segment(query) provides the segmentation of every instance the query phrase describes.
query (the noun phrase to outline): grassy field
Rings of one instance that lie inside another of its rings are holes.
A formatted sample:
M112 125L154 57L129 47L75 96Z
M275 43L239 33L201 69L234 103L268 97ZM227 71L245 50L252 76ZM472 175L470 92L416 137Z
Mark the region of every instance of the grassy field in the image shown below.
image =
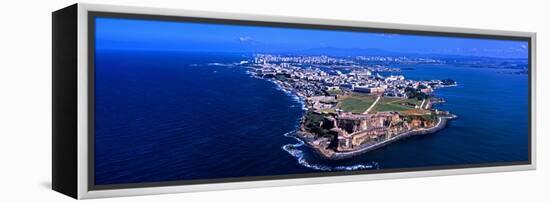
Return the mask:
M414 105L420 106L423 100L412 99L396 98L386 97L382 97L369 113L392 111L401 112L415 109ZM376 100L376 96L365 94L356 93L344 98L339 102L338 107L343 110L347 112L358 113L362 113L366 111L374 102Z
M421 105L422 101L415 98L414 99L410 99L394 98L384 98L385 102L389 104L395 104L399 105L408 103L409 104L413 104L419 106Z
M390 111L395 111L399 112L414 109L416 109L412 106L408 106L402 104L408 103L408 104L420 106L422 102L421 100L413 99L393 98L383 97L374 107L371 111L371 113Z
M368 95L362 94L353 94L341 100L338 105L339 108L347 112L358 113L362 113L366 111L372 104L376 99L376 97Z

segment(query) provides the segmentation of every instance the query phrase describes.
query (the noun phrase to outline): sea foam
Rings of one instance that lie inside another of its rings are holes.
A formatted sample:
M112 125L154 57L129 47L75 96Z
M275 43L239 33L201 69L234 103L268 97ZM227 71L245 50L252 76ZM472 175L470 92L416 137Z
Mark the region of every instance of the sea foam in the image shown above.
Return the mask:
M304 152L304 151L299 148L303 147L305 143L299 138L295 135L297 131L290 131L292 132L285 133L284 136L293 138L299 142L294 144L289 144L282 146L282 149L297 159L298 164L302 165L302 166L317 170L326 171L346 171L359 170L374 169L378 169L378 163L373 162L366 164L360 164L345 166L332 166L320 164L312 163L308 161Z
M378 169L378 163L373 162L366 164L359 164L347 166L332 166L314 163L312 163L307 160L303 150L299 147L304 147L305 143L299 138L295 135L297 131L291 131L284 134L284 136L293 138L298 141L298 143L292 144L287 144L282 146L281 148L292 156L297 159L298 164L312 169L324 171L346 171L359 170L374 169ZM302 98L292 91L284 88L276 81L271 79L265 79L274 84L275 84L274 88L285 93L288 96L295 102L300 104L303 111L307 111L307 107L303 98ZM299 124L295 127L298 128ZM248 73L252 75L249 71Z

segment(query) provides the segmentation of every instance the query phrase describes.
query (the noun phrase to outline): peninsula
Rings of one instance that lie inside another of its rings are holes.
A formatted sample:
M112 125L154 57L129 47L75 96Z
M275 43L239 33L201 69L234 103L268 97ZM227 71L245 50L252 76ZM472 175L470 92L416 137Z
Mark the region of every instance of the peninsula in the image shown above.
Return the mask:
M403 75L399 75L401 69L378 65L365 65L352 59L336 58L325 56L286 56L263 54L254 55L253 61L242 61L250 67L249 73L256 77L269 80L275 83L282 89L299 97L307 109L301 120L298 136L310 147L328 159L344 159L376 149L395 141L409 136L432 133L444 128L447 120L457 117L448 111L444 111L433 108L434 104L445 102L442 98L435 97L433 93L438 88L457 86L456 82L451 79L414 81L406 79Z

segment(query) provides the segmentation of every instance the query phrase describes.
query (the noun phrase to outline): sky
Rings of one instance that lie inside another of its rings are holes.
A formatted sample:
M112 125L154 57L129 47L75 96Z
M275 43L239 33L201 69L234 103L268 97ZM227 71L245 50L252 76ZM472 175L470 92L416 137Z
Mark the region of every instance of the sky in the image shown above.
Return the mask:
M374 49L398 53L435 54L493 57L506 58L528 58L528 42L520 41L433 36L412 35L406 34L377 33L295 28L270 27L241 25L217 24L131 19L96 17L96 49L119 49L162 50L222 52L277 53L290 53L313 49L331 48L344 49Z

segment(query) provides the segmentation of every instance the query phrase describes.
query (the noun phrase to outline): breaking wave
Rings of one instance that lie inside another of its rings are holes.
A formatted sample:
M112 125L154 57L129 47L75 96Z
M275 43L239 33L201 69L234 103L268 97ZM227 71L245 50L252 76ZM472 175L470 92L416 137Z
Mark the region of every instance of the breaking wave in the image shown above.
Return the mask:
M284 134L285 137L289 137L295 139L299 143L289 144L283 145L281 148L295 158L296 158L298 164L311 169L325 171L350 171L357 170L378 169L379 167L377 162L372 162L365 164L358 164L346 166L332 166L319 163L314 163L307 159L304 148L305 144L301 139L296 136L296 131L291 131ZM288 96L294 101L299 104L304 112L308 110L304 100L294 92L290 90L284 88L278 83L274 80L270 79L265 79L274 84L275 84L274 88L285 93ZM247 73L252 76L254 74L248 70ZM300 117L297 121L299 122L302 119ZM296 107L294 104L289 107ZM299 123L296 127L297 128L299 127ZM262 78L253 76L253 77L258 78Z
M282 149L297 159L298 164L302 165L302 166L317 170L326 171L348 171L359 170L374 169L378 169L378 163L373 162L366 164L359 164L347 166L332 166L309 162L306 158L305 152L298 147L305 147L303 140L295 136L296 131L290 131L292 132L285 133L284 136L293 138L299 142L294 144L289 144L282 146Z
M285 89L279 85L276 81L270 80L269 80L270 82L275 84L275 89L276 89L283 92L288 96L295 102L301 105L302 110L305 111L307 110L306 104L305 104L304 100L293 92L289 90ZM290 107L295 107L293 106L292 106Z

